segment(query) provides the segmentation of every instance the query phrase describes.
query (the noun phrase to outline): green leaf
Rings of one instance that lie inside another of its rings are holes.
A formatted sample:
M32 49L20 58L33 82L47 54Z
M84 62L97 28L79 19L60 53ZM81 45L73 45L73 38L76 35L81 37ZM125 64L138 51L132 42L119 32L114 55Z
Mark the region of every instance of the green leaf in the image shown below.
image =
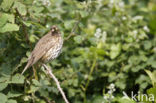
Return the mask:
M41 86L40 82L35 79L32 80L32 81L35 86Z
M69 97L71 97L75 96L75 89L69 88L68 93L69 91L68 95L69 93Z
M0 77L0 82L4 82L3 83L7 81L9 81L10 77L10 76L6 77Z
M47 87L48 91L51 92L51 91L56 94L60 93L59 92L57 88L53 87Z
M70 29L74 27L73 26L75 22L75 20L68 20L70 21L66 21L65 20L64 25L66 29Z
M0 15L0 27L4 25L7 21L7 19L6 14L5 16L2 12Z
M39 92L41 96L48 97L49 95L48 91L47 93L43 88L38 90L40 91Z
M11 80L10 82L9 80L9 83L22 84L24 83L24 76L19 74L14 75Z
M4 14L4 15L10 23L15 23L15 16L12 14Z
M8 11L12 5L14 1L15 0L3 0L3 1L0 7L5 11Z
M17 24L13 24L7 23L4 27L0 28L0 32L2 33L6 32L17 31L19 30L19 26Z
M6 88L8 84L6 83L0 83L0 91L1 91Z
M156 64L155 61L156 63L154 56L152 56L147 60L147 64L153 66L151 67L156 68Z
M154 96L154 100L155 98L154 102L155 101L154 103L156 102L156 98L155 100L156 96L156 87L152 88L151 88L147 90L148 96L151 97L149 96Z
M3 63L0 67L1 68L0 71L1 74L6 74L7 75L11 74L11 69L12 71L11 65L8 63ZM1 79L7 78L7 77L5 77ZM8 77L8 78L9 78L10 77Z
M47 103L47 102L43 100L38 100L40 101L36 103Z
M8 98L12 98L21 96L23 94L15 91L9 91L7 95Z
M121 44L120 43L116 45L114 43L111 47L110 58L113 59L114 59L120 54L121 48Z
M116 87L117 87L121 89L125 89L126 87L125 81L121 80L120 81L116 81L115 83Z
M27 27L31 26L31 23L26 21L23 21L23 22Z
M102 96L97 96L97 94L94 98L93 96L93 100L92 103L103 103L104 99Z
M0 94L0 103L6 103L7 101L7 96L1 93Z
M30 35L29 38L30 42L34 43L38 37L35 35Z
M15 18L13 14L1 13L0 16L0 27L4 25L4 23L5 25L8 20L10 23L14 23L15 22Z
M129 43L133 42L133 38L132 37L128 37L124 39L126 40L125 41Z
M82 36L75 36L74 39L76 43L80 44L83 40Z
M30 90L26 91L29 93L34 93L38 90L39 90L40 87L32 85L30 86Z
M44 7L33 6L29 8L29 12L34 14L35 15L41 13L44 9Z
M125 98L127 97L123 98L115 98L117 102L118 100L118 103L137 103L135 101L129 98Z
M83 19L85 17L88 16L88 12L84 11L80 11L80 14Z
M129 50L130 45L128 44L123 44L122 47L122 49L126 51Z
M156 71L152 72L148 70L145 70L145 71L148 75L150 78L154 87L155 83L156 85Z
M20 2L15 2L14 4L14 8L17 8L18 12L22 15L26 15L27 12L26 7L25 5Z
M17 103L17 101L12 99L10 99L5 103Z
M152 46L152 42L150 41L146 41L145 40L144 45L145 50L147 50L151 48Z

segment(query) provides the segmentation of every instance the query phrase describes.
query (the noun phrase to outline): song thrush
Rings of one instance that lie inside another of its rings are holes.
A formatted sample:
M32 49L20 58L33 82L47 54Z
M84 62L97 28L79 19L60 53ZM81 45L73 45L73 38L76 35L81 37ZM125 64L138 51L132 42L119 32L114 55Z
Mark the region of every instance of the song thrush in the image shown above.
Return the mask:
M27 65L25 67L21 74L22 74L30 67L34 64L39 61L42 63L46 63L50 61L51 60L55 59L59 55L63 44L63 40L60 33L59 29L55 26L52 26L51 30L37 42L37 43L29 58L28 59Z

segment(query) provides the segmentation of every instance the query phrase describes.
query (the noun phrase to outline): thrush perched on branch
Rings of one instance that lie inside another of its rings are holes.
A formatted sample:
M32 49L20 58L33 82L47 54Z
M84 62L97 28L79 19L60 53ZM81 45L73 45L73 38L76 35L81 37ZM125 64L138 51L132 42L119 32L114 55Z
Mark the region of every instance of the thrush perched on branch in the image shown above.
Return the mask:
M60 54L63 43L63 39L62 38L59 30L56 26L52 26L51 30L37 42L37 43L29 58L28 59L27 65L25 67L21 74L22 74L30 67L34 64L39 61L42 63L46 63L50 61L51 60L55 59Z

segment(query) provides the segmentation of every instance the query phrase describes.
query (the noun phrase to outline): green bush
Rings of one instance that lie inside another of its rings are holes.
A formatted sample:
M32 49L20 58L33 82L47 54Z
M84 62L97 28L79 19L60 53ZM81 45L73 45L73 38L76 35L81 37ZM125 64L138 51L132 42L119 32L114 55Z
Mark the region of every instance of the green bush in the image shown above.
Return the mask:
M64 102L61 95L57 89L55 82L48 77L43 71L43 69L36 66L29 68L24 75L20 75L21 72L26 64L27 60L37 41L50 30L51 25L57 25L61 32L64 39L64 46L61 55L55 60L54 60L47 64L52 68L54 73L59 80L62 87L68 98L71 103L91 103L116 102L123 103L127 102L131 103L136 101L129 99L122 99L123 95L122 92L125 91L128 95L131 91L151 94L152 92L155 96L155 87L156 49L156 14L155 16L156 9L156 5L154 0L91 0L82 1L70 0L4 0L0 2L0 99L1 103L28 103L32 102L37 103L46 103L50 101L54 101L57 103L62 103ZM109 90L108 86L112 83L114 84L116 89L113 94L115 98L107 101L104 97L109 95Z

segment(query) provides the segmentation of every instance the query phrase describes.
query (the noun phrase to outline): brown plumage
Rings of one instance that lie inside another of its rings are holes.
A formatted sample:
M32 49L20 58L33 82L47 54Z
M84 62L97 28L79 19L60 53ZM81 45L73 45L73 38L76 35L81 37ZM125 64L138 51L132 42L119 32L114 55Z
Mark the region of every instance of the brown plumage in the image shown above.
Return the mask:
M38 61L41 61L42 63L46 63L50 61L51 60L55 59L59 54L61 50L63 44L63 40L59 31L57 27L56 26L52 26L52 27L50 31L51 32L49 32L38 41L36 45L29 58L28 57L28 62L21 74L22 74L30 67Z

